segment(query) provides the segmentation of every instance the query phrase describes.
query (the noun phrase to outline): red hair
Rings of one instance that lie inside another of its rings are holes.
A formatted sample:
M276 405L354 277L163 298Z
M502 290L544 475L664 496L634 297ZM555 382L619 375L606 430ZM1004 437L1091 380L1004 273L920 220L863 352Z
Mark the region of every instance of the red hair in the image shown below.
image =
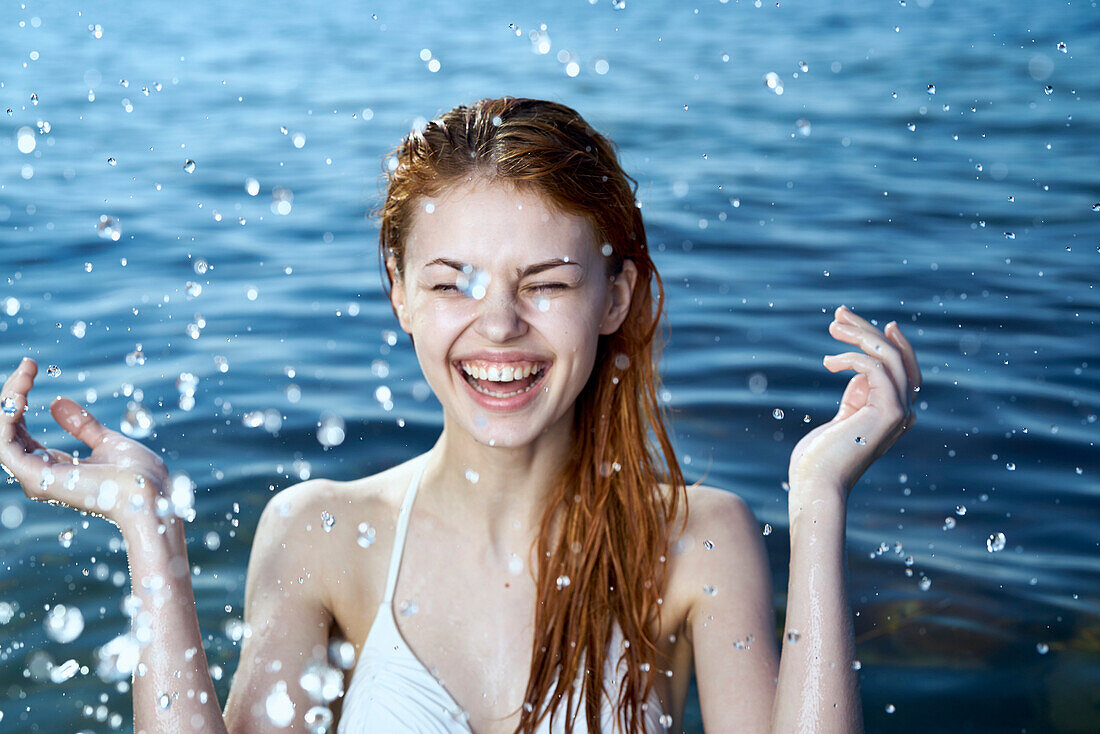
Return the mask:
M624 259L632 260L638 272L628 316L616 333L600 336L594 370L577 399L573 429L575 451L554 479L538 532L537 598L532 663L517 733L530 734L549 713L552 721L564 700L567 731L571 731L577 713L575 676L561 671L577 671L581 675L588 731L599 732L604 670L614 623L621 627L626 671L619 701L612 703L624 731L643 731L646 703L657 671L657 646L649 627L658 621L672 526L682 502L686 508L685 484L664 421L657 368L661 344L657 338L664 301L663 285L649 254L642 217L635 199L637 183L620 168L613 143L592 129L574 109L550 101L505 97L457 107L408 134L394 150L384 170L388 184L384 203L374 214L380 217L379 253L383 262L392 255L403 278L406 237L418 202L469 178L505 183L537 192L563 211L585 217L595 227L610 275L620 273Z

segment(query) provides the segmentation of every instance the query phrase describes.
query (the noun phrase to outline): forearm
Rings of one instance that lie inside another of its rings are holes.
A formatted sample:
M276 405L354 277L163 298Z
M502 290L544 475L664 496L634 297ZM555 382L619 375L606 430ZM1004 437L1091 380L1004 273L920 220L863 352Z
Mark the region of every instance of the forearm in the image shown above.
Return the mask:
M158 533L157 525L162 521L154 518L123 532L127 544L133 595L141 604L133 619L134 632L149 641L143 645L133 679L134 730L136 734L160 734L194 732L225 732L226 728L214 689L202 643L185 544L184 522L177 518L164 518L164 533Z
M862 715L858 678L853 666L855 654L851 607L848 600L845 542L846 492L837 489L821 490L792 487L789 503L791 552L785 627L773 719L773 732L862 732Z

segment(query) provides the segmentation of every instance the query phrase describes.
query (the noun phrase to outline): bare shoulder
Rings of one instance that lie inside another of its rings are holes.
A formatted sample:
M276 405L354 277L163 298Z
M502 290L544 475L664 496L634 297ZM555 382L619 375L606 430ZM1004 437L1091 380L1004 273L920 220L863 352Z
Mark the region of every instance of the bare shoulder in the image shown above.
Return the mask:
M687 522L678 547L685 551L698 543L706 550L719 550L718 539L723 540L723 549L714 555L723 556L755 543L759 534L754 513L745 501L733 491L702 485L695 485L686 487L687 507L682 507L674 529L678 529L686 510ZM661 484L662 491L668 492L670 486Z
M760 529L754 514L746 502L734 492L714 487L700 485L687 487L687 522L682 533L672 538L666 604L680 613L687 623L690 635L692 610L697 610L725 590L736 589L743 593L770 594L768 564ZM674 533L680 529L684 508L673 529Z
M407 481L409 461L375 474L349 481L341 481L324 478L309 479L285 488L274 495L263 510L257 531L257 540L264 529L269 538L275 537L300 541L318 530L330 538L338 525L346 526L348 517L362 515L381 521L400 503L403 481Z

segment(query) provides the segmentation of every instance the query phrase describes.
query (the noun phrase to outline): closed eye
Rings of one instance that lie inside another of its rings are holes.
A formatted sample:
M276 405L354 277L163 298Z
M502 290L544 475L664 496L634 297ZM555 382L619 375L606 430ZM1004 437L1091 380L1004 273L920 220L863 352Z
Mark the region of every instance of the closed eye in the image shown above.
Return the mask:
M539 291L550 290L552 291L568 289L570 287L566 284L560 283L547 283L545 284L541 284L531 287L531 290Z
M457 291L457 286L453 284L441 284L433 287L432 290L435 291Z

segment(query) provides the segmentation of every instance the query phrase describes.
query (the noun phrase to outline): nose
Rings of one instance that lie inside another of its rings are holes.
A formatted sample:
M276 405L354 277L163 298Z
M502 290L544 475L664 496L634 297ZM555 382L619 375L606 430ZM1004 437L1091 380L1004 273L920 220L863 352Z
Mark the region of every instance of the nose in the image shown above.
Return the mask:
M478 334L491 341L503 343L524 336L529 326L520 313L520 306L515 294L510 289L490 287L485 296L481 301L481 307L475 328Z

